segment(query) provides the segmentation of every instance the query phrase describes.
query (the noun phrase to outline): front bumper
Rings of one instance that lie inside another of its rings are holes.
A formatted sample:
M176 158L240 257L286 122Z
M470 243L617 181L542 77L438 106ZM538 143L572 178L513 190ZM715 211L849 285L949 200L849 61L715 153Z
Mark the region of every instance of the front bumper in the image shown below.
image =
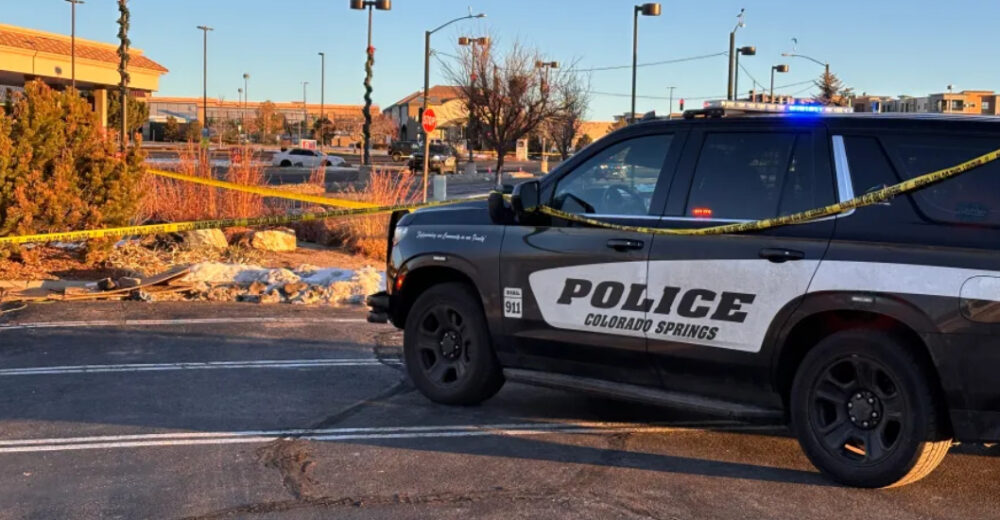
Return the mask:
M389 323L390 297L386 291L381 292L370 295L366 298L366 305L371 309L367 316L367 321L371 323Z

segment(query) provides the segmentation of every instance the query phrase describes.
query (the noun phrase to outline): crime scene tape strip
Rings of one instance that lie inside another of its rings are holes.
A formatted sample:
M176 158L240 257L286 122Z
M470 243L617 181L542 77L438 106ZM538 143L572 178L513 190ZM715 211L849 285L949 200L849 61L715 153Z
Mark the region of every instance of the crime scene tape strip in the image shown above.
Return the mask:
M295 193L271 188L238 184L219 180L148 168L147 172L161 177L219 188L270 197L307 202L323 205L351 208L368 208L375 207L375 204L365 202L321 196Z
M787 225L800 224L845 212L850 210L883 202L903 194L910 193L966 172L983 165L1000 159L1000 149L998 149L954 166L925 174L846 201L785 216L748 222L694 229L657 228L621 225L593 219L570 213L546 206L539 206L536 211L557 218L603 228L661 235L714 235L757 231Z
M89 230L16 236L12 237L0 237L0 245L54 242L69 242L97 238L115 238L170 233L213 228L262 226L320 220L329 218L362 216L388 213L401 210L411 210L487 199L486 195L455 200L431 202L420 204L408 204L334 210L324 212L247 218L239 218L193 221Z

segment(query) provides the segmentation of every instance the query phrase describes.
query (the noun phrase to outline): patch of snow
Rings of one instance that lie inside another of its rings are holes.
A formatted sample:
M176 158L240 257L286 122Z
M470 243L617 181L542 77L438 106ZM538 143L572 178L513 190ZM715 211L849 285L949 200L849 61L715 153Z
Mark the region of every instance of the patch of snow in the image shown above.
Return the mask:
M385 282L385 273L371 266L366 266L358 270L335 268L321 268L309 265L304 265L294 271L282 268L265 268L254 265L246 265L215 262L203 262L191 266L190 271L184 278L184 282L224 285L248 285L254 282L266 283L270 292L290 283L303 282L325 296L325 300L332 304L362 304L367 296L383 289Z

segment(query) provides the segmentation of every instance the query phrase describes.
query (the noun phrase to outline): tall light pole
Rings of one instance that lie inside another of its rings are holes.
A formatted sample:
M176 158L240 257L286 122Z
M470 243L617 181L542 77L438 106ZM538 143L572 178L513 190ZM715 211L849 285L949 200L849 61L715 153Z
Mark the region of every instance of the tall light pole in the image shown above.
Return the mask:
M745 46L737 49L735 56L734 87L734 95L738 100L739 92L738 85L740 69L739 68L739 59L740 55L752 56L756 55L756 48L753 46Z
M770 104L774 102L774 82L775 72L782 73L787 73L789 70L789 66L786 64L779 64L771 67L770 91L769 100Z
M429 85L429 71L431 50L430 47L431 35L436 32L453 23L463 20L474 18L482 18L486 16L483 12L475 15L471 14L453 19L441 25L434 29L425 31L424 79L423 98L420 113L421 121L424 112L428 108ZM424 135L423 170L423 201L427 202L427 188L429 169L429 151L430 141L429 136Z
M76 5L86 3L82 0L65 0L71 4L71 84L74 90L76 88L75 61L75 19Z
M243 102L243 109L242 113L245 119L245 113L247 111L249 102L248 101L249 97L248 90L248 82L250 75L247 73L243 73L244 86L243 91L244 95ZM247 134L247 142L250 143L249 133L246 129L245 121L244 119L243 127L244 125L244 130Z
M203 135L207 135L209 126L209 121L207 109L207 32L215 30L211 27L202 25L196 28L203 31L203 116L204 120L203 131Z
M366 51L367 57L365 67L366 74L364 82L365 90L364 122L362 134L363 144L362 165L370 166L370 131L372 118L371 113L372 100L371 95L372 89L371 85L372 69L375 49L372 45L372 8L380 10L391 10L391 0L350 0L350 8L358 10L368 9L368 39Z
M782 53L781 55L785 57L795 57L799 58L806 59L824 67L825 69L825 73L829 75L829 63L823 62L817 59L807 56L799 54L793 53Z
M535 67L538 69L542 69L545 71L542 80L541 89L544 96L547 93L549 88L548 83L549 70L558 68L559 65L557 61L546 62L540 61L536 61ZM548 161L546 153L546 144L544 131L542 131L540 136L541 152L541 160L540 169L542 173L548 173Z
M320 109L320 121L324 120L325 112L325 52L319 52L318 54L321 58L321 87L320 92L321 96Z
M742 8L738 16L738 22L729 35L729 57L728 64L729 66L727 88L727 100L734 100L734 79L736 58L735 35L739 28L745 27L744 17L745 9Z
M675 86L668 86L669 94L669 99L668 120L672 119L673 107L673 101Z
M634 6L633 41L631 98L631 109L628 119L629 123L634 122L635 116L636 95L637 57L638 25L638 18L640 13L644 16L659 16L661 12L661 7L659 3L648 3Z
M303 118L302 123L300 126L300 133L299 137L300 145L304 135L303 130L306 124L308 118L307 103L307 85L310 83L307 81L302 82L303 92Z

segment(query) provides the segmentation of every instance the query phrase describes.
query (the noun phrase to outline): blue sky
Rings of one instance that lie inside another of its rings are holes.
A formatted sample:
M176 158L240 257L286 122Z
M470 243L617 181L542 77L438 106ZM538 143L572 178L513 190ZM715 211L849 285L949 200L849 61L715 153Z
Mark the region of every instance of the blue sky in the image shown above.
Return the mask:
M932 0L840 0L835 2L778 0L673 0L664 2L661 17L640 18L639 63L724 52L741 6L746 8L746 26L737 33L737 45L756 45L759 54L741 61L758 81L768 84L770 65L787 61L792 70L775 81L779 85L803 82L817 77L822 67L801 59L782 58L779 54L792 50L791 38L798 38L797 51L831 63L831 70L859 93L927 95L954 83L956 89L1000 89L996 34L1000 20L1000 2L993 0L960 0L944 3ZM203 23L216 28L209 36L209 95L236 99L243 72L249 72L251 99L301 100L301 81L309 81L309 100L318 102L320 78L319 50L327 53L326 103L361 103L367 15L348 9L349 0L132 0L132 42L171 71L161 80L161 95L196 96L202 94L201 32L194 27ZM394 0L392 11L375 13L374 42L376 49L374 100L384 107L422 85L423 31L467 12L467 7L487 13L487 19L459 22L433 35L433 48L455 55L457 36L491 32L503 45L518 40L540 49L546 58L587 68L631 64L632 2L616 0ZM720 56L683 63L639 68L638 95L666 97L668 85L676 86L675 97L691 99L723 95L726 87L726 57ZM0 0L3 23L69 34L71 6L63 0ZM608 119L629 109L630 69L591 73L591 119ZM113 42L117 31L116 0L89 0L78 8L77 30L80 37ZM637 109L665 112L668 104L665 99L639 99ZM432 60L432 84L445 81L440 64ZM786 93L809 94L807 84L786 89ZM743 73L739 88L748 90L753 82Z

